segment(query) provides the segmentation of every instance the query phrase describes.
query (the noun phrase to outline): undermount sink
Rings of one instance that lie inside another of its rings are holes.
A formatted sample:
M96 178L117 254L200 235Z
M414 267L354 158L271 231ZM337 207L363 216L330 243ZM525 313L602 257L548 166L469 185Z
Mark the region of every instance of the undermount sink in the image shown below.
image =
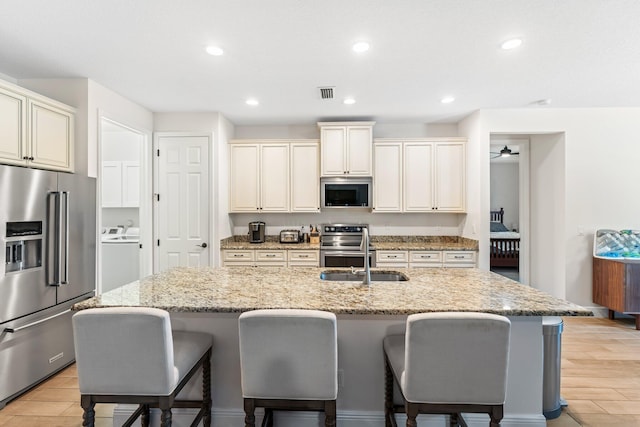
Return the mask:
M331 270L321 272L320 277L321 280L336 281L363 281L363 274L354 274L348 271L329 271ZM407 281L408 277L402 273L391 271L371 271L371 281Z

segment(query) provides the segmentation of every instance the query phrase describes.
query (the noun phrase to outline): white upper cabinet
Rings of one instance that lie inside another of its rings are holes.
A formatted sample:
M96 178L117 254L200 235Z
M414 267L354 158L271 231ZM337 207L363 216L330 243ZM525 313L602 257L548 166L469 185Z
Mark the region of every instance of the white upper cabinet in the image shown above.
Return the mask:
M74 109L65 105L8 83L0 82L0 163L64 171L73 171L74 117Z
M379 143L375 142L374 147L373 206L374 212L402 212L402 165L403 147L402 143L397 142Z
M140 207L140 167L139 162L133 161L122 161L122 178L123 182L122 189L122 207Z
M230 142L230 212L319 212L319 177L318 140L235 140Z
M0 86L0 161L4 163L24 165L27 161L26 157L26 97L20 95L4 89Z
M425 139L377 139L375 143L374 198L375 212L465 212L466 188L466 140L462 138L427 138Z
M320 212L319 202L319 147L317 142L307 143L301 143L295 142L290 145L291 191L291 203L290 207L292 212Z
M423 212L430 211L434 208L433 193L433 144L425 142L404 143L404 169L403 173L404 191L403 199L404 205L404 210L408 212Z
M102 174L101 207L139 207L140 203L140 170L139 163L134 161L102 161Z
M321 162L322 176L372 176L372 129L375 122L318 122L321 133Z
M259 211L259 185L260 149L258 144L232 144L230 147L230 212L254 212Z
M289 144L260 144L260 151L261 156L260 165L260 211L265 212L288 212L290 195L289 184Z
M436 210L440 212L464 212L466 207L466 144L462 142L440 142L435 144L435 160L434 205Z

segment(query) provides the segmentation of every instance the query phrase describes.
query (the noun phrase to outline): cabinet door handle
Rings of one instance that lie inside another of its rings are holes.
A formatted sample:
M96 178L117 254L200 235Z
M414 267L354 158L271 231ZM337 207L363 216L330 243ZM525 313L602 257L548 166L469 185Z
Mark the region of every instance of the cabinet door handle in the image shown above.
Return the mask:
M422 255L421 258L425 259L429 259L432 257L429 255Z
M244 257L244 255L242 254L234 254L233 257Z
M300 255L297 257L302 258L307 258L310 256L308 255Z
M453 257L456 259L463 259L466 257L461 255L457 255Z
M276 257L276 255L274 254L266 254L265 257L272 258Z
M388 255L388 258L397 258L397 255Z

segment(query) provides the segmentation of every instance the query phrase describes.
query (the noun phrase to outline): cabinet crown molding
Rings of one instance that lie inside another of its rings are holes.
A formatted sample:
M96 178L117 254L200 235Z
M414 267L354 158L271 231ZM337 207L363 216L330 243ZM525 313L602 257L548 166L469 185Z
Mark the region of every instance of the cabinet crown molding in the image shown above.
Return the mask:
M376 121L346 121L344 122L317 122L318 127L329 126L371 126L375 125Z
M255 138L257 139L233 139L228 141L228 144L242 144L271 143L276 143L280 144L285 143L310 143L308 144L314 143L319 144L319 139L261 139Z

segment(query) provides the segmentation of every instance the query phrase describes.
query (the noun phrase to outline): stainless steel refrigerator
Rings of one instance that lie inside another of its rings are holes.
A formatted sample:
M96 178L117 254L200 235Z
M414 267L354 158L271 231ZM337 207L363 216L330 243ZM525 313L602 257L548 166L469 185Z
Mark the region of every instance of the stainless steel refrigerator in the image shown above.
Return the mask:
M74 361L74 351L70 307L77 302L93 296L95 292L96 264L96 179L70 174L0 165L0 410L10 400Z

